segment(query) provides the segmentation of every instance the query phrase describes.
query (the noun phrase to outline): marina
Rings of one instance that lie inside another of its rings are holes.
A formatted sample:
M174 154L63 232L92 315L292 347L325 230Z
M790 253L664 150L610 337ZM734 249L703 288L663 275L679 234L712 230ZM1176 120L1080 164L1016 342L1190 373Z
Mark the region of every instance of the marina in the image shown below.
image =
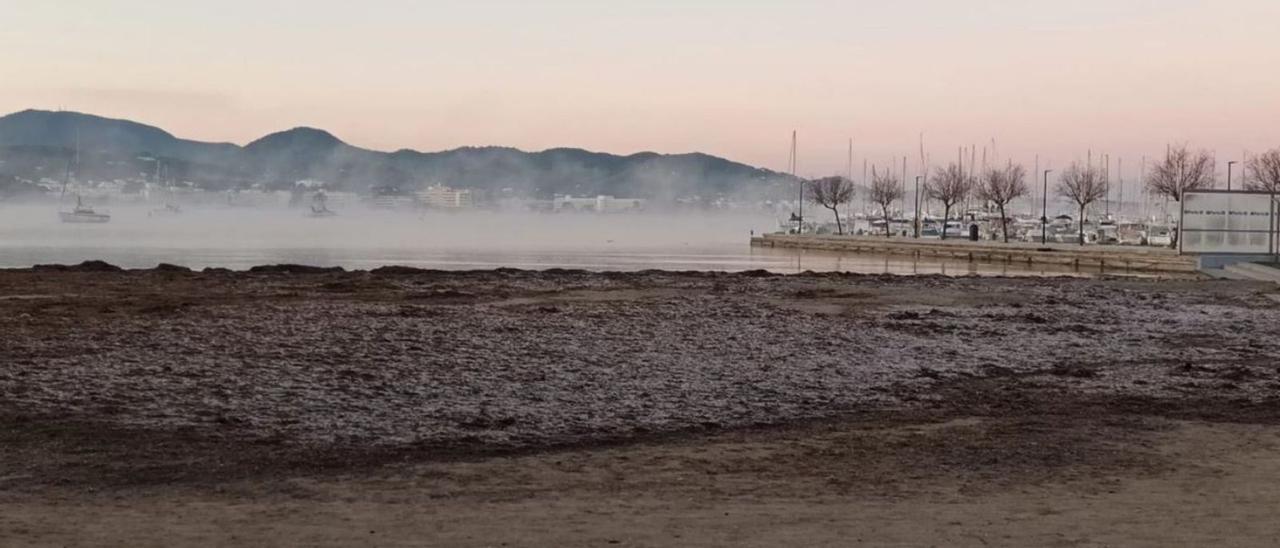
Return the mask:
M978 264L1059 265L1077 269L1085 267L1114 272L1179 273L1229 279L1272 280L1270 273L1257 270L1280 262L1280 202L1275 193L1253 190L1204 189L1185 190L1176 215L1165 214L1136 218L1097 212L1091 217L1083 207L1080 219L1067 215L1035 218L1025 214L1008 217L990 208L971 209L954 217L941 218L916 211L913 216L885 210L882 218L861 214L830 222L812 221L794 213L778 222L778 231L751 237L752 247L772 249L797 249L838 253L903 256L912 258L958 260Z

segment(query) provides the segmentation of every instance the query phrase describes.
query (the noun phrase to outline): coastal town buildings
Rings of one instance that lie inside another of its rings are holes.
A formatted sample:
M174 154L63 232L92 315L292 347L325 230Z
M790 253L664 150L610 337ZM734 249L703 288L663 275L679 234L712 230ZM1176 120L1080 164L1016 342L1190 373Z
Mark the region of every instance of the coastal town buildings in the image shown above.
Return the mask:
M566 195L554 197L553 204L553 211L588 211L601 213L643 210L647 200L629 198L621 199L611 196L601 195L594 197L575 197Z
M467 209L472 208L474 204L471 189L458 189L438 184L429 186L423 190L416 193L419 200L426 206L430 208L449 209Z

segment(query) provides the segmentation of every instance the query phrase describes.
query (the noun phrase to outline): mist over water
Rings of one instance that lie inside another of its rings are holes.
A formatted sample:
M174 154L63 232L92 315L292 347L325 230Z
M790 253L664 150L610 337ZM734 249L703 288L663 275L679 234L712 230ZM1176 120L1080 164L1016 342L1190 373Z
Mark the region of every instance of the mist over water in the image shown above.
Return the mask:
M549 214L481 211L416 213L350 208L331 218L309 218L299 209L190 209L176 215L150 215L148 206L110 207L111 222L104 224L70 224L60 222L53 205L11 205L0 207L0 268L25 268L40 264L71 264L98 259L126 268L149 268L165 262L194 268L219 267L242 270L258 265L287 263L365 269L394 265L450 270L486 269L503 267L527 269L572 268L601 271L670 270L735 271L762 269L789 274L807 270L910 274L1057 275L1074 273L1061 269L976 264L750 247L749 236L777 230L777 219L768 213L718 212L598 214Z
M242 269L261 264L291 263L364 269L392 264L445 269L465 269L507 267L535 269L561 267L612 270L658 268L734 270L753 268L748 242L751 231L769 230L777 221L767 215L731 214L681 214L557 215L507 212L414 213L360 209L343 210L334 218L310 218L297 209L193 209L177 215L150 216L148 207L111 208L112 221L105 224L62 224L52 207L30 205L0 208L0 267L17 267L98 259L129 268L146 268L164 262L197 268L216 267Z

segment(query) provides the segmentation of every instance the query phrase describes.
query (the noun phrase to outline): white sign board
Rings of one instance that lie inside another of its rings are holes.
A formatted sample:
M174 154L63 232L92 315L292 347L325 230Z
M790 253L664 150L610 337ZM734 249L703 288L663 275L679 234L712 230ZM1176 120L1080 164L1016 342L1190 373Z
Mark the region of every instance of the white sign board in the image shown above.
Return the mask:
M1271 194L1244 192L1224 192L1203 191L1186 193L1182 202L1182 213L1180 225L1180 249L1185 253L1209 254L1213 253L1236 254L1272 254L1276 252L1276 240L1275 235L1277 211L1275 200Z

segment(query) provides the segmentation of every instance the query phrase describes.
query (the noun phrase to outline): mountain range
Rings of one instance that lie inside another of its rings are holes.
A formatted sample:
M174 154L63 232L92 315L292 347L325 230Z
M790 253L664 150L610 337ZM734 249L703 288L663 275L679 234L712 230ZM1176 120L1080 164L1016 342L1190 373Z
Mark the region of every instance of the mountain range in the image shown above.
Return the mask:
M352 146L323 130L302 127L267 135L244 146L182 139L154 126L74 112L28 110L0 117L0 175L36 180L47 179L58 181L73 174L79 180L148 180L183 181L210 190L245 188L291 189L299 180L321 181L334 190L395 193L438 183L494 195L505 193L544 198L557 194L598 195L660 199L726 196L763 197L785 188L792 177L701 153L679 154L640 153L622 156L565 147L532 153L505 147L467 147L438 152L399 151L383 152Z

